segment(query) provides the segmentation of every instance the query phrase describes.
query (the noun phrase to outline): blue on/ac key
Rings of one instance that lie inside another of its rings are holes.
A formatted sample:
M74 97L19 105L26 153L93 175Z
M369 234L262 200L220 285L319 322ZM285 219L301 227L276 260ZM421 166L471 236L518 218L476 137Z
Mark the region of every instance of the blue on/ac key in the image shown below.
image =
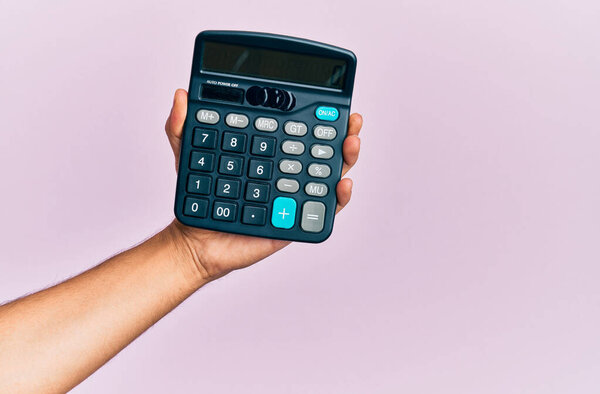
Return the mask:
M320 106L316 108L315 115L319 120L328 121L335 121L337 120L339 116L339 112L337 108L333 107L324 106Z
M295 200L291 198L287 197L278 197L273 200L272 215L271 222L273 226L278 228L289 229L293 227L295 220L296 213L296 209L297 205Z

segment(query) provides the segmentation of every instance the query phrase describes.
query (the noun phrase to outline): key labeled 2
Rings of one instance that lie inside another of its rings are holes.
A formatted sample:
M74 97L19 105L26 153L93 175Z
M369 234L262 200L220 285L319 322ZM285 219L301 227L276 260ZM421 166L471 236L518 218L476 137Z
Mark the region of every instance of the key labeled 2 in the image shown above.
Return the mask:
M219 197L231 198L236 199L239 197L240 191L241 181L233 179L228 179L218 178L217 183L215 195Z

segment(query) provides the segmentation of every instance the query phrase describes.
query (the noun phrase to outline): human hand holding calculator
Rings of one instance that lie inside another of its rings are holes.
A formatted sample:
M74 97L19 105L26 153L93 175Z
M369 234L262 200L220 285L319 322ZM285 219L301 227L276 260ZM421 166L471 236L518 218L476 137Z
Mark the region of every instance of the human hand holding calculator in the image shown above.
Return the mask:
M184 91L178 91L166 127L170 142L179 161L175 214L179 221L174 226L184 235L190 248L215 264L203 262L204 268L217 274L252 264L287 245L288 241L321 242L331 234L334 214L349 202L352 184L350 179L339 180L357 160L360 144L358 136L363 120L358 114L349 115L356 60L351 52L319 43L288 37L257 33L235 32L204 32L197 36L188 98Z

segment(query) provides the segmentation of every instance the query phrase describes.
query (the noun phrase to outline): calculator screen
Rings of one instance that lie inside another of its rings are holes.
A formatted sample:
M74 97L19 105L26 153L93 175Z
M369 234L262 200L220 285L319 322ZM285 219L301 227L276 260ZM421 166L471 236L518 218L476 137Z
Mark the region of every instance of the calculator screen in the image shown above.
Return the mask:
M249 46L218 42L204 41L201 70L223 73L277 80L339 89L343 88L347 65L345 60L283 51Z

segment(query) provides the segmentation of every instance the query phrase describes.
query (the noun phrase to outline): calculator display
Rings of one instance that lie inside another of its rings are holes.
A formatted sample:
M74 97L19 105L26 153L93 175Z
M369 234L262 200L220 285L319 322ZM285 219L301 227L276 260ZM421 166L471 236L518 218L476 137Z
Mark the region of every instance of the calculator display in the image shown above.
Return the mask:
M231 74L290 82L339 89L343 89L347 65L345 60L255 47L210 41L204 41L201 69L207 71Z

